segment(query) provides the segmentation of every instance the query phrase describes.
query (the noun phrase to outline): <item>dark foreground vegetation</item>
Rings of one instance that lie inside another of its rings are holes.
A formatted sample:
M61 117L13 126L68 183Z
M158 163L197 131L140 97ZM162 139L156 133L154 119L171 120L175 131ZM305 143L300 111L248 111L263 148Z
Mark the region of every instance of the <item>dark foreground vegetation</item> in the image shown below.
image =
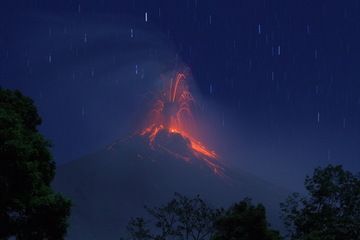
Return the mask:
M71 202L52 190L50 184L55 174L55 164L50 153L50 144L37 130L41 120L31 99L23 96L20 92L0 89L0 239L8 239L12 237L19 239L64 239L68 225L68 219L70 214ZM283 238L278 231L271 229L266 217L266 210L262 204L254 204L248 199L241 200L227 209L221 209L213 208L198 196L191 198L176 193L174 199L160 207L145 207L149 215L132 219L129 223L125 235L122 239L137 240L166 240L171 239L192 240L275 240ZM313 175L306 177L305 182L306 194L302 195L295 193L288 197L281 205L281 215L287 230L285 239L300 240L360 240L360 176L345 170L340 166L330 166L315 169Z
M50 146L49 142L38 132L37 127L41 124L41 120L31 99L27 98L17 91L4 90L0 89L0 239L6 239L12 236L18 239L63 239L65 235L67 227L67 219L70 214L70 210L71 202L60 195L56 193L51 189L50 184L55 174L55 163L52 158L49 150Z
M308 195L302 196L296 192L286 200L286 202L281 204L283 219L288 231L288 239L315 240L339 240L344 239L353 240L360 239L360 174L355 175L348 171L343 170L342 166L334 166L330 165L324 168L316 168L312 176L307 176L305 180L305 187Z
M147 240L154 239L159 240L172 239L201 240L212 239L217 240L240 239L267 240L275 240L280 239L279 233L269 229L265 214L265 208L260 204L254 206L248 198L235 204L226 210L212 208L203 200L198 196L191 199L176 193L174 199L160 207L150 208L146 207L151 220L146 220L143 218L135 218L130 221L127 228L128 236L124 239L143 240Z
M198 196L189 198L176 193L174 199L160 207L150 208L146 207L148 214L148 219L142 218L135 218L130 221L127 228L127 236L122 239L137 240L164 240L168 239L203 240L209 239L216 240L271 240L282 239L279 233L271 229L267 220L264 206L260 204L253 205L249 199L242 200L226 210L212 208ZM330 165L324 168L316 168L312 176L307 176L305 180L306 195L302 196L298 193L293 194L281 204L282 218L287 230L287 235L283 238L297 240L355 240L360 239L360 176L344 170L341 166L334 166Z

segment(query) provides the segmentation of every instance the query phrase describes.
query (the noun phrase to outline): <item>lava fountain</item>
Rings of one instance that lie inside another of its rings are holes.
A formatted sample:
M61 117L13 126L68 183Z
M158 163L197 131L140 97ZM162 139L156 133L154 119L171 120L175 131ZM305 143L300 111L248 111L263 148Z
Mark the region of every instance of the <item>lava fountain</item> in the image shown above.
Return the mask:
M209 149L196 136L196 124L192 113L192 109L194 105L194 99L189 89L186 79L186 73L179 72L169 81L165 82L164 88L158 95L155 100L149 115L148 122L145 128L139 134L148 138L150 146L154 148L158 147L186 161L190 161L195 158L200 160L204 163L217 175L224 175L224 170L219 161L219 158L215 151ZM175 152L155 141L160 134L165 132L167 136L171 136L180 135L186 142L187 147L190 151L190 155L184 151Z

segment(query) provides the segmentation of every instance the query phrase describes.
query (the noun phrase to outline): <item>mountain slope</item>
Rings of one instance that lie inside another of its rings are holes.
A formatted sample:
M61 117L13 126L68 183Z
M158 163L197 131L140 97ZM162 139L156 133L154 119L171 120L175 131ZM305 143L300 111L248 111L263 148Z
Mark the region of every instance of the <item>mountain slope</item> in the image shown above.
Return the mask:
M225 176L216 175L206 164L195 158L185 161L166 151L155 150L148 145L146 139L139 137L134 137L124 141L117 142L105 149L62 166L58 166L57 175L53 186L72 200L74 205L72 212L71 223L68 239L119 239L129 218L144 215L143 205L156 206L169 200L175 191L186 195L199 195L215 206L226 206L245 197L249 197L253 199L264 203L269 213L270 221L277 225L278 203L284 200L286 193L278 188L266 182L247 173L224 168ZM180 151L186 151L180 143L175 148Z

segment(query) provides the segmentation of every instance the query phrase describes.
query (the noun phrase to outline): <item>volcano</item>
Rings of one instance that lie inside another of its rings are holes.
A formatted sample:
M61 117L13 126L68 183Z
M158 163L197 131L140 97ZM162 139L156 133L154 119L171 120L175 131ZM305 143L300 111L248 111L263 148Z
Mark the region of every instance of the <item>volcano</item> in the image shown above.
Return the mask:
M208 147L200 138L192 111L194 100L186 83L186 75L182 73L177 73L174 78L164 84L164 88L155 97L143 127L130 137L116 141L103 149L82 158L58 167L54 185L55 189L61 192L73 201L73 206L68 239L118 239L123 235L126 225L130 218L145 215L144 206L158 206L170 200L175 192L190 196L199 195L215 207L225 207L248 196L256 201L264 203L268 210L271 222L277 226L279 201L285 200L287 192L247 172L227 166L216 152Z
M208 167L212 169L215 174L224 175L223 168L219 162L216 152L206 147L204 143L200 141L196 133L198 130L198 126L193 116L192 111L195 101L189 89L186 79L186 73L180 72L168 81L165 81L163 90L156 96L153 106L147 119L149 119L147 125L140 133L140 135L148 137L149 143L153 148L160 147L172 153L183 160L188 161L194 156L198 159L203 161ZM158 136L164 134L178 136L186 140L187 151L171 151L161 143L155 141Z

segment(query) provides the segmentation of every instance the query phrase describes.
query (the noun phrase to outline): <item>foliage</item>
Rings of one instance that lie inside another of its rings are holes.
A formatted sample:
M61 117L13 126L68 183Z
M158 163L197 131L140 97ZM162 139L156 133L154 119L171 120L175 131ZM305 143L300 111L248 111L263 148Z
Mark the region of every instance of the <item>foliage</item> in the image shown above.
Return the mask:
M341 240L345 239L350 240L360 239L360 175L357 176L348 171L343 170L342 166L334 166L330 165L324 168L316 168L312 177L306 176L305 185L308 195L306 196L301 196L297 193L290 196L285 203L281 205L283 218L288 230L290 239L313 240L319 239L330 240Z
M70 213L70 201L57 194L51 189L50 184L55 174L55 164L49 151L50 145L48 141L37 131L37 126L41 124L41 120L31 99L24 96L18 91L5 90L0 88L0 239L6 239L14 235L18 239L63 239L67 226L67 219Z
M260 204L256 205L252 205L250 199L246 199L235 204L226 211L225 214L218 219L215 224L215 229L216 229L213 240L270 240L274 240L281 239L279 233L276 231L269 229L268 224L266 218L265 210L264 206Z
M213 224L215 219L220 215L221 211L211 208L198 196L191 199L176 193L174 199L160 207L150 208L146 207L147 212L149 213L153 220L154 221L146 221L142 218L135 218L130 221L127 228L128 234L128 239L137 240L151 240L149 239L158 240L174 239L197 240L202 240L209 239L214 231ZM149 223L154 224L149 227Z
M143 218L136 218L131 220L127 227L128 239L135 240L165 240L169 239L190 240L206 240L210 239L217 240L229 240L233 239L256 240L275 240L280 239L279 235L276 231L269 230L265 215L265 209L262 205L252 206L250 200L247 199L236 204L226 211L222 209L211 209L198 195L194 198L188 198L179 194L175 194L175 198L163 206L158 208L146 208L153 221L147 221Z

